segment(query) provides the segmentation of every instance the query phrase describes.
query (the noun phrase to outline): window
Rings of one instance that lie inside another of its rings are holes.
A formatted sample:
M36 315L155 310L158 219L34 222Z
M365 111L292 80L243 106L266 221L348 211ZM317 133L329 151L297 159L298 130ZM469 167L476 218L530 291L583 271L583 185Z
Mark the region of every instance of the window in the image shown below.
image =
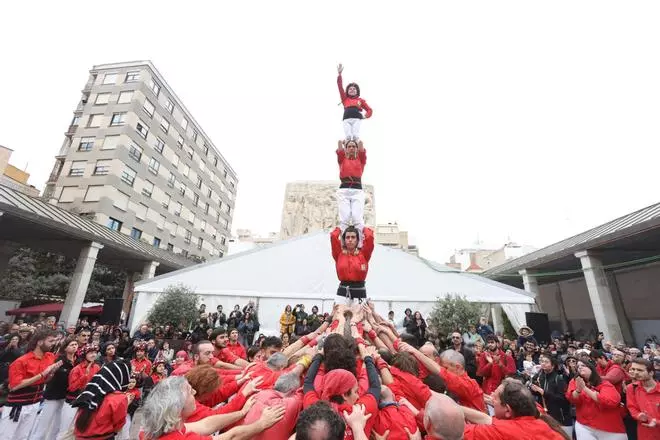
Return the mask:
M192 137L193 141L197 142L198 134L197 130L193 129L192 132Z
M179 187L179 192L181 196L185 196L185 193L187 188L185 184L181 184L180 189Z
M187 129L188 125L188 121L185 117L182 119L181 126L185 131Z
M139 162L140 162L141 157L143 152L142 148L132 143L131 143L129 147L129 157Z
M179 134L177 141L177 145L180 147L178 148L183 148L184 142L184 138L180 135Z
M208 156L209 150L209 148L207 144L204 144L204 149L203 147L204 153L205 154L203 155Z
M188 165L184 164L182 174L186 177L188 177L190 169L190 167Z
M83 200L86 202L92 202L99 201L101 198L103 191L104 185L90 185L88 187Z
M176 178L175 176L171 171L168 178L168 186L173 187L174 187L176 183Z
M214 157L213 160L214 167L217 167L218 162L218 158L216 157Z
M203 239L202 237L198 237L197 249L200 250L202 249L203 243Z
M128 208L129 200L130 199L128 195L120 191L116 191L116 193L114 197L113 198L113 206L125 212Z
M197 183L196 181L197 188L201 189L202 183L202 179L199 175L197 178Z
M180 216L181 214L182 208L182 204L179 202L178 201L175 207L174 214L176 216Z
M144 139L146 139L149 131L148 128L144 122L140 121L137 124L136 129L137 133Z
M88 120L87 127L92 128L100 127L101 119L104 116L101 114L93 114L91 115L90 115Z
M209 188L207 192L207 196L210 200L211 199L213 194L212 189Z
M146 205L139 203L141 204L134 204L131 206L129 206L135 213L136 218L141 220L145 220L147 217L148 212L148 208Z
M226 243L226 238L224 235L220 237L220 241L221 245L225 245Z
M231 206L227 205L227 209L226 211L228 215L231 214Z
M190 212L188 217L188 221L190 224L194 224L196 216L195 215L193 212Z
M202 161L200 163L200 168L201 172L205 172L206 168L205 167L205 163L206 162Z
M153 117L155 109L155 107L150 101L146 100L145 100L143 104L143 110L149 117Z
M98 176L106 175L109 173L112 160L97 160L95 166L94 170L93 175Z
M142 231L134 227L131 230L131 231L130 235L133 239L138 240L140 239L142 235Z
M79 146L78 147L78 151L82 151L85 152L90 151L92 150L94 145L95 139L94 137L82 137L80 140Z
M78 194L79 194L79 190L77 186L71 186L67 187L63 187L58 201L63 203L68 202L73 202Z
M171 199L171 195L166 193L165 195L165 199L162 201L162 205L166 210L167 208L168 210Z
M160 85L152 78L148 83L148 86L156 96L158 96L161 89Z
M157 248L159 248L161 243L161 239L157 237L154 237L153 240L153 246Z
M185 249L181 251L181 255L186 258L187 258L189 253L187 249L186 251Z
M149 165L149 171L157 175L159 170L160 164L155 158L151 158Z
M102 85L112 84L116 84L117 76L117 74L115 73L109 73L105 74Z
M167 250L173 252L174 250L174 245L172 243L168 243L167 246Z
M75 115L70 125L73 126L78 126L80 121L81 117L80 115Z
M107 227L112 230L116 231L120 231L122 227L122 222L111 217L108 220Z
M73 161L71 167L69 174L69 176L78 177L79 177L83 176L87 162L85 161Z
M168 132L170 127L170 123L163 117L160 124L160 128L163 132L167 133Z
M174 107L174 105L171 99L167 98L165 101L164 106L167 111L171 114L172 114Z
M193 202L194 206L198 206L199 200L199 195L196 193L194 193L193 196Z
M207 220L202 220L200 225L200 229L203 233L205 229L207 224L206 221Z
M96 97L94 104L97 105L101 105L108 104L110 95L110 93L98 93Z
M164 149L165 145L164 141L159 138L156 138L154 149L158 152L162 154Z
M187 150L186 148L186 152L188 156L192 161L194 154L194 152L193 150L190 146Z
M126 120L126 114L127 113L124 112L120 113L114 113L111 120L110 126L120 126L125 124Z
M142 194L147 197L151 198L153 193L154 185L153 183L149 181L145 181L144 186L142 190Z
M138 71L131 71L126 73L125 82L127 83L132 82L136 82L140 80L140 72Z
M132 91L124 91L119 93L118 104L122 104L129 103L132 101L134 92Z
M210 206L210 205L207 201L205 204L205 214L209 214Z
M136 175L137 175L136 171L126 166L123 171L121 175L121 180L131 186L133 186L135 179Z
M166 222L166 218L165 216L161 214L159 217L157 225L157 228L161 230L164 229L165 224Z
M191 231L186 229L185 232L185 236L184 241L186 244L190 244L192 236L192 232Z
M180 157L179 156L175 154L173 158L172 163L175 168L179 168L178 167L180 159Z
M118 135L113 135L109 136L105 137L101 150L112 150L116 149L117 145L119 144L119 140L120 136Z

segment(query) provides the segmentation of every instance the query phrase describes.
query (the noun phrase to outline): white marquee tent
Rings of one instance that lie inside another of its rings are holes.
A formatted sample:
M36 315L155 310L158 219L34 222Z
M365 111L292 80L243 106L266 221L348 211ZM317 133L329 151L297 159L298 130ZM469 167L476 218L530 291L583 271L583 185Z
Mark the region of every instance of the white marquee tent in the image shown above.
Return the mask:
M321 231L200 264L136 283L130 326L133 332L142 323L159 296L168 286L182 284L193 289L200 296L208 311L214 311L221 304L227 314L235 304L244 305L251 299L258 305L261 332L274 334L279 328L279 318L286 305L304 304L308 313L313 305L317 305L321 313L330 311L335 300L338 281L330 249L329 233ZM524 314L534 303L533 295L522 290L487 279L478 275L460 272L452 268L426 260L386 246L376 245L371 261L367 281L368 296L375 302L377 311L385 317L389 310L394 310L396 319L402 319L406 308L420 311L424 317L429 315L436 299L448 294L466 297L469 301L502 306L516 329L525 322Z

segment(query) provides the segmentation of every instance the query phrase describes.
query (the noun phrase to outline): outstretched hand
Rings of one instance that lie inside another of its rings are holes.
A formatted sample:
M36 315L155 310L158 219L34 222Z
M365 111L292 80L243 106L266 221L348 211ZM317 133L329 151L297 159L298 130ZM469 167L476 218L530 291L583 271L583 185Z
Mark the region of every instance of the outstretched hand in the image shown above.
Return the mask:
M343 64L339 63L341 64L338 64L337 69L338 74L342 74L344 68Z

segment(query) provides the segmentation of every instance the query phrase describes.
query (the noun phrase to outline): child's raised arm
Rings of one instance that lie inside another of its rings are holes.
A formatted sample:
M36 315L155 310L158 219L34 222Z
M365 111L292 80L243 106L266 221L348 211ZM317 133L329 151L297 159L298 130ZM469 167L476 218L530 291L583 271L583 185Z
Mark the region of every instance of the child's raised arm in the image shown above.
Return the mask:
M346 99L346 93L343 86L342 74L343 70L343 66L344 65L340 64L337 67L338 76L337 78L337 82L338 88L342 102Z

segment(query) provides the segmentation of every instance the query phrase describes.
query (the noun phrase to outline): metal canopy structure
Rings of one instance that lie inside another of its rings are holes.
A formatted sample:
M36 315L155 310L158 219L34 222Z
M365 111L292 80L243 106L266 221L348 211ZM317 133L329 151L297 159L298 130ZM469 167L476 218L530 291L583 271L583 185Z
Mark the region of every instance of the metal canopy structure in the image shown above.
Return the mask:
M57 253L78 259L81 248L95 242L102 244L104 248L99 252L97 260L103 264L123 269L132 272L142 272L145 263L152 261L160 263L157 273L164 273L191 266L195 263L185 258L134 239L121 233L40 200L4 186L0 186L0 240L14 242L34 248Z
M660 202L626 215L541 249L485 271L480 275L514 285L522 285L522 280L519 274L519 270L525 270L546 273L538 281L543 284L581 276L582 268L580 261L574 254L579 251L589 250L598 254L604 266L645 264L660 256Z

